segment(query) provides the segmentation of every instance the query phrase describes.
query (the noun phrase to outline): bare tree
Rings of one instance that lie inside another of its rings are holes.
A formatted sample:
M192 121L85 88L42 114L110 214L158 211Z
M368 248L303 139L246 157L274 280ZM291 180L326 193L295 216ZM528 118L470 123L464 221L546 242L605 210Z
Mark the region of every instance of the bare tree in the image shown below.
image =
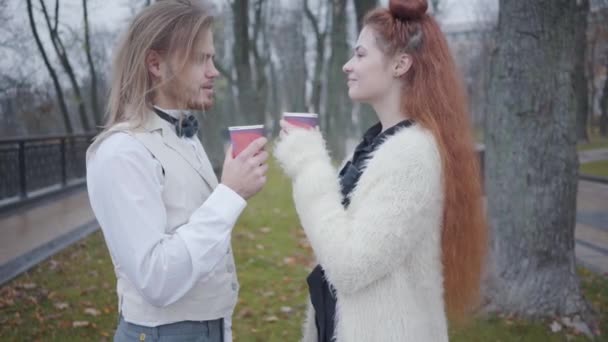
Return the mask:
M604 137L608 137L608 77L605 78L602 95L600 101L600 108L601 114L599 124L599 128L600 136ZM606 67L608 70L608 62Z
M316 54L312 79L312 88L310 104L313 111L318 113L321 109L320 107L323 82L322 78L326 54L325 53L326 40L328 31L331 11L321 8L320 13L326 13L325 23L325 27L321 28L322 25L320 20L311 11L308 0L304 0L304 9L306 17L309 21L312 27L315 39ZM322 7L327 5L325 1L321 1Z
M95 69L95 65L92 57L91 50L90 34L89 30L88 9L87 0L82 0L83 12L84 30L85 42L84 47L87 58L87 62L89 67L89 71L91 82L91 105L94 117L94 120L97 125L101 124L102 118L98 102L97 78L97 74Z
M242 113L253 110L258 110L255 106L255 89L252 88L253 80L250 57L251 51L249 35L249 0L235 0L232 4L234 18L233 23L234 37L235 37L233 49L234 57L234 62L236 70L238 94L240 111ZM256 114L256 119L261 119L261 114Z
M58 102L63 118L66 132L71 135L74 131L64 97L63 91L56 72L52 66L41 42L34 18L32 4L32 0L26 0L28 16L31 29L35 39L36 44L39 50L53 83L55 90Z
M576 22L580 24L576 27L575 48L578 53L576 54L575 67L573 72L575 99L576 97L577 133L578 141L589 141L588 132L589 103L588 84L585 65L587 60L586 56L587 44L587 26L590 5L588 0L581 0L577 2L576 17ZM593 77L591 74L589 77Z
M59 8L60 0L56 0L55 4L54 21L52 24L51 19L46 7L44 0L40 0L40 3L51 41L56 53L63 68L67 75L75 95L75 99L78 106L79 117L83 128L85 132L91 131L88 117L86 111L84 100L82 94L66 49L58 30L59 22Z
M497 37L498 47L493 62L489 96L490 108L486 121L485 179L489 222L491 227L492 275L488 294L490 301L489 309L531 317L580 316L589 323L594 321L589 307L582 294L576 268L574 249L578 163L576 148L576 121L572 74L575 68L571 61L576 59L576 29L581 23L581 16L576 15L576 0L540 0L518 1L500 0Z
M355 9L357 21L357 27L359 32L362 28L362 22L365 15L368 12L372 9L378 6L378 0L354 0Z
M306 55L306 42L303 31L303 26L304 22L301 11L302 7L290 7L278 9L281 20L276 20L274 27L273 43L278 67L281 69L276 81L280 83L282 99L282 104L286 107L288 111L297 111L301 112L307 110L306 99L307 68Z
M328 88L330 92L327 97L327 109L325 115L325 130L332 133L328 139L330 144L333 148L335 157L342 160L346 153L346 142L347 134L351 129L352 120L351 115L352 105L347 93L346 79L342 69L343 64L347 61L350 50L347 38L347 15L346 10L347 0L331 0L332 17L331 40L331 54L329 62L328 77Z

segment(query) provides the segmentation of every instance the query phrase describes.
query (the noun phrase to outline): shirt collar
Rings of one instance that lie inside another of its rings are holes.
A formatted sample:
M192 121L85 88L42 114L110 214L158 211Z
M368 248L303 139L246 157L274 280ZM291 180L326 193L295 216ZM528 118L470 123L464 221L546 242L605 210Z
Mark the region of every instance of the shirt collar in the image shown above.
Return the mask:
M165 109L158 106L154 105L154 109L155 108L162 111L167 114L177 119L178 119L183 115L185 114L183 110L175 109Z
M363 140L357 149L358 151L363 150L370 152L374 150L377 146L387 138L393 135L402 128L410 126L414 123L412 120L406 119L387 129L382 132L382 127L381 123L377 123L366 131L363 137Z

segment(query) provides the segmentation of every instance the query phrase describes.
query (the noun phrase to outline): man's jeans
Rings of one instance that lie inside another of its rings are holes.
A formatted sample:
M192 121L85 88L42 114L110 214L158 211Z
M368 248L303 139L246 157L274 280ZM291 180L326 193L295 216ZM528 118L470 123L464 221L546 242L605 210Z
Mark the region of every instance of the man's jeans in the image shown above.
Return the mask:
M157 342L223 342L223 320L221 319L210 321L189 321L179 322L153 327L146 327L126 322L121 315L119 319L119 323L115 333L114 342L150 341Z

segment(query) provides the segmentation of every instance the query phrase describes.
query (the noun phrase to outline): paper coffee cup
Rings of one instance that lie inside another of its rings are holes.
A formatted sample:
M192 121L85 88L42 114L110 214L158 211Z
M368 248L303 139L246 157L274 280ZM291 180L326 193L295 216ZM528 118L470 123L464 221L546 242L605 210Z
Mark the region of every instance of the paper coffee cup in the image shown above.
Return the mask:
M264 125L252 125L250 126L232 126L228 128L232 145L233 151L233 158L242 152L250 143L259 138L264 136Z
M318 114L314 113L305 113L285 112L282 117L288 122L293 125L306 128L317 127L318 125Z

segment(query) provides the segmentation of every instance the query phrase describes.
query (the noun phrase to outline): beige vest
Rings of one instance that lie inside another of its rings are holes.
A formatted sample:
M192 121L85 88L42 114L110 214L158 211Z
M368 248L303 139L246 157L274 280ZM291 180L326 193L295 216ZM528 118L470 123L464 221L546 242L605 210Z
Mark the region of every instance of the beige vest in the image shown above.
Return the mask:
M118 125L105 135L97 139L87 153L93 153L95 147L109 135L115 132L125 132L139 140L159 162L164 170L164 184L162 195L167 213L166 233L171 234L177 228L187 222L192 213L204 203L218 183L210 162L204 150L198 156L191 145L177 137L173 126L154 115L150 115L150 121L141 128L133 130ZM236 304L238 292L238 286L232 250L228 249L224 258L215 269L211 275L200 280L186 295L176 302L166 307L155 307L145 301L128 279L117 276L117 293L119 297L119 309L126 320L133 323L158 325L187 320L211 320L230 316Z

